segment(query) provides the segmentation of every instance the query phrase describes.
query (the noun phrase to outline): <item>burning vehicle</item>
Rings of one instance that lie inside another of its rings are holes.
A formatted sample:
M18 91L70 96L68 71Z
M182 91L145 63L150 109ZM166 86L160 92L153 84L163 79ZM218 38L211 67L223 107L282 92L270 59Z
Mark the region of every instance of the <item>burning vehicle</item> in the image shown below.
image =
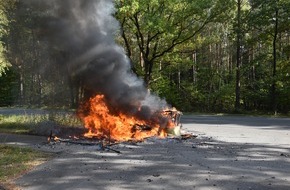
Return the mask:
M118 113L112 114L109 108L105 103L105 99L103 95L98 95L93 98L89 99L91 100L79 110L79 117L83 120L85 128L87 129L87 132L83 135L88 138L96 138L100 139L104 138L116 141L128 141L130 140L139 141L152 136L165 137L168 135L181 136L180 130L181 126L180 121L180 117L182 113L178 111L174 108L170 109L166 109L160 112L156 112L152 120L148 121L143 120L133 116L127 115L122 113ZM159 119L162 118L163 122L162 124L158 123Z

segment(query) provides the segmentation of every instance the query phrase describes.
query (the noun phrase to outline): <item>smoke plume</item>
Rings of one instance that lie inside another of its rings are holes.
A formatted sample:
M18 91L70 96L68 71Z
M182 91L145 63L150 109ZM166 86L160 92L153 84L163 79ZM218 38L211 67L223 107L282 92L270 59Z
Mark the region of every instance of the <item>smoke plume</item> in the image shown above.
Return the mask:
M146 120L152 119L154 113L167 107L167 103L163 100L149 92L144 85L144 82L131 71L130 61L126 55L125 51L118 45L114 41L116 33L119 31L119 23L113 16L115 10L113 0L50 0L48 1L40 1L47 6L49 11L42 13L48 15L45 26L48 31L46 34L46 38L54 48L67 52L69 57L66 61L70 74L73 76L81 77L86 88L97 94L104 94L111 108L122 111L124 113L134 115ZM39 4L39 0L29 1L33 4Z

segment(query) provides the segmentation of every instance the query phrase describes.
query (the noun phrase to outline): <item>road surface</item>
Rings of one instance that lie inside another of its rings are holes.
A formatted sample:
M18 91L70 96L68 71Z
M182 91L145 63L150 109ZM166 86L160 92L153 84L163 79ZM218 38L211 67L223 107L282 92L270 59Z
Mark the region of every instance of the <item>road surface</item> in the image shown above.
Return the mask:
M277 190L290 190L290 118L283 118L228 116L196 115L184 115L182 119L183 129L188 132L193 132L199 136L194 139L183 140L169 139L159 139L153 138L137 144L125 143L111 146L112 149L120 151L121 154L108 150L102 150L97 146L90 146L63 144L48 145L44 143L42 138L36 143L38 137L33 137L33 141L24 140L25 136L20 138L1 134L0 138L5 139L5 143L13 144L20 140L25 141L25 145L47 151L57 152L55 158L39 166L32 171L17 179L14 183L26 190L45 190L66 189L75 190L79 189L92 190L98 189L102 190L139 189L158 189L174 190L178 189L219 190L247 190L251 189L264 190L270 189Z

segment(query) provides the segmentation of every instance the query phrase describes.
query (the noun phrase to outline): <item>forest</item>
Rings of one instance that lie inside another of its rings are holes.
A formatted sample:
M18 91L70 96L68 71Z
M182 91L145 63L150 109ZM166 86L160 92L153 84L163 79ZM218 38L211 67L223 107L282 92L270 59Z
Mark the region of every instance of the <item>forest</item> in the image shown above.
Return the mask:
M289 114L290 108L290 0L284 0L173 0L114 0L115 11L113 16L118 20L119 30L115 32L115 40L124 50L130 61L132 72L144 80L144 85L153 92L178 109L184 112L229 113L249 113ZM75 57L73 53L65 48L70 45L51 40L48 36L59 34L56 26L51 27L55 17L50 5L43 0L1 0L0 8L0 106L19 106L43 108L75 108L91 93L87 91L81 76L73 72L68 63L74 61ZM65 26L68 16L63 12ZM67 38L62 33L61 38Z

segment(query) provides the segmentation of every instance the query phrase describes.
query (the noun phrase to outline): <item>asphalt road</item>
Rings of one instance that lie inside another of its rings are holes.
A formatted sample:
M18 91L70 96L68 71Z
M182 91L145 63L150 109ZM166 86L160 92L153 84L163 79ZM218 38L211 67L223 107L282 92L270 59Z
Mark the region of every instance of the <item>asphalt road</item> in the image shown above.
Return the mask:
M209 190L213 189L230 190L257 189L290 190L290 118L250 117L230 116L184 115L182 119L183 129L188 132L193 132L199 136L194 139L182 140L170 139L160 139L152 138L138 144L126 143L110 146L114 150L119 150L121 154L108 150L102 150L97 146L88 146L68 144L49 144L44 143L43 137L29 137L34 141L22 140L29 138L24 136L18 137L0 135L1 140L5 138L5 143L22 145L19 141L25 141L25 145L33 147L41 150L57 152L55 158L39 166L32 171L24 175L14 182L25 190L44 190L67 189L73 190L82 189L89 190L102 189L107 190L116 189L164 189L168 190L185 189L192 189Z
M183 116L182 121L184 127L191 131L195 131L201 135L205 134L205 135L213 137L214 139L226 142L245 143L253 143L258 144L280 146L284 146L289 148L290 142L290 118L259 117L239 116L221 116L199 115L190 115L186 116Z

